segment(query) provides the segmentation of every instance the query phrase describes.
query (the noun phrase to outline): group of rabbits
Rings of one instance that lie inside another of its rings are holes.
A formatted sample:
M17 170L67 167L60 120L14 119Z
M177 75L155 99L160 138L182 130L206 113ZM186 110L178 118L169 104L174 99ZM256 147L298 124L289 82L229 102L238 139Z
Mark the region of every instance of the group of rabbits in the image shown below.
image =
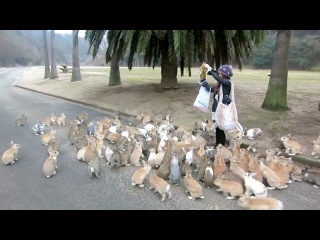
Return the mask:
M131 185L140 187L144 187L147 180L149 188L160 194L162 201L172 198L172 185L183 185L189 199L204 199L204 188L214 188L228 199L236 199L239 206L248 209L284 209L283 203L279 200L268 196L268 190L287 188L289 183L304 180L311 183L316 187L320 185L320 172L313 169L302 169L290 159L279 155L277 149L267 149L265 158L260 158L260 154L255 152L255 143L246 149L241 147L242 137L246 136L252 140L262 136L261 129L250 129L244 133L237 133L235 138L231 139L229 148L220 145L213 147L212 138L208 133L210 128L210 121L204 120L199 121L197 132L182 127L174 128L171 116L167 114L157 121L149 114L142 113L135 117L129 118L128 125L120 121L119 115L115 114L114 119L106 117L98 120L90 120L87 113L82 113L70 122L67 138L70 145L75 147L77 160L87 163L89 177L100 178L100 162L102 158L114 169L124 166L137 167L131 178ZM54 113L39 121L32 128L34 135L40 135L40 143L46 147L49 155L43 165L43 174L48 178L55 175L57 171L57 157L59 157L59 147L60 141L56 137L57 129L52 129L54 125L66 126L66 116L63 112L58 118ZM18 160L18 152L20 145L10 141L10 148L3 153L2 160L4 164L12 164ZM296 141L290 140L290 135L280 138L288 154L301 154L301 145ZM15 121L15 125L21 127L27 125L27 116L23 114ZM319 157L319 137L314 142L314 156Z

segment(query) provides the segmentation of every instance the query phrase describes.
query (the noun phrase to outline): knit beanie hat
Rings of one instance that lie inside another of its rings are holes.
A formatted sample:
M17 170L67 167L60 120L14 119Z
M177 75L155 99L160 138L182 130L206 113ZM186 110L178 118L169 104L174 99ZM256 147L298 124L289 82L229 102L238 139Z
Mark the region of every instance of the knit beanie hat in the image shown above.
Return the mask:
M226 77L231 78L233 75L232 66L230 65L223 65L219 67L218 71L221 71Z

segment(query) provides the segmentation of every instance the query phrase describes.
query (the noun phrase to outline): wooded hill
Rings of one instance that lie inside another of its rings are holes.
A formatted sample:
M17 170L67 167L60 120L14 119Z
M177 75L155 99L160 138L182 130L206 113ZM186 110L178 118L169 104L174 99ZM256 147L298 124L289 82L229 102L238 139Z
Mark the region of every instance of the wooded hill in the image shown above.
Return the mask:
M44 65L43 56L43 36L42 30L0 30L0 66L29 66ZM320 30L293 30L292 33L289 58L289 69L302 70L320 70ZM249 59L244 59L244 65L257 69L267 69L271 68L271 64L275 47L276 37L276 30L268 30L264 42L253 51ZM55 41L57 64L72 65L72 36L69 34L56 34ZM106 44L102 44L102 48L93 62L91 53L88 54L89 44L84 38L79 37L79 48L80 64L85 65L106 66L104 56ZM136 62L138 66L143 66L143 56L141 55ZM47 32L48 46L50 46L50 30ZM121 67L126 65L126 58L120 63ZM50 47L49 48L49 56L50 54Z

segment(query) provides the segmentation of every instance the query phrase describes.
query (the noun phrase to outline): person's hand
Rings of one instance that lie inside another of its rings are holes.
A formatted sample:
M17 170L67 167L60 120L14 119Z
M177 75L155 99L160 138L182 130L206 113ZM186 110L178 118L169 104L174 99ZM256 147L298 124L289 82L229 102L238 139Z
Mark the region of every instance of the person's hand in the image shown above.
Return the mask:
M206 66L207 72L212 70L212 69L208 64L204 64L205 68Z

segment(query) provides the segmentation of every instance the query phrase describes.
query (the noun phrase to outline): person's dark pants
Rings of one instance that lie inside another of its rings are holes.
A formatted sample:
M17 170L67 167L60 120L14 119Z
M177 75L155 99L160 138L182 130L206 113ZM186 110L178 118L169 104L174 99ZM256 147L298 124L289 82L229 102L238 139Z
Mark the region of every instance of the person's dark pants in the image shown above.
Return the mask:
M216 127L216 147L219 143L222 144L224 147L226 143L226 136L224 131L219 129L220 128Z

